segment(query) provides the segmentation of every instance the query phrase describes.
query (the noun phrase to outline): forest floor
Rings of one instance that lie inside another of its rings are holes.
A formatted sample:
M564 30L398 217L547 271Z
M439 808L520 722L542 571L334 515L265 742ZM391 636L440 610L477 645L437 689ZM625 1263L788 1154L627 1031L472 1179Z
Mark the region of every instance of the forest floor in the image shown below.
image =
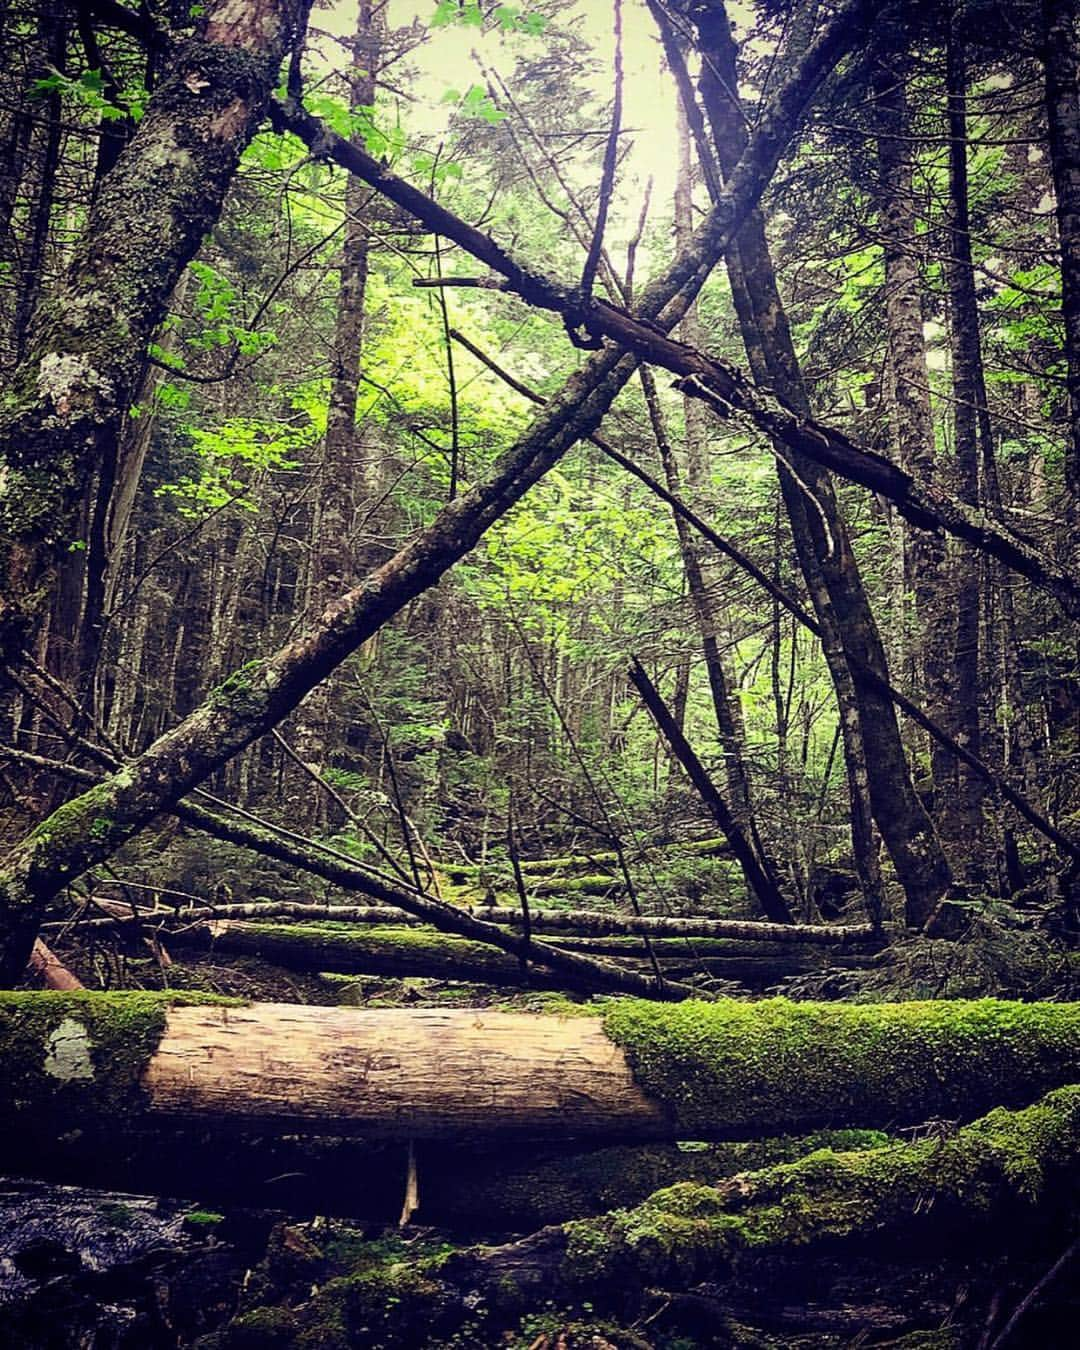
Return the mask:
M1072 1348L1079 1316L1074 1219L1075 1170L1053 1204L995 1212L981 1230L945 1204L928 1217L914 1208L910 1223L869 1229L694 1270L657 1263L654 1284L633 1263L572 1294L516 1302L439 1274L484 1253L519 1253L617 1204L626 1215L673 1176L641 1150L600 1149L576 1154L533 1147L510 1157L480 1154L433 1162L419 1150L419 1198L408 1190L413 1157L404 1143L375 1153L345 1139L223 1137L197 1132L150 1139L142 1156L91 1178L97 1189L64 1186L72 1177L0 1183L0 1299L7 1345L18 1347L195 1347L199 1350L244 1350L259 1347L505 1347L509 1350L683 1350L706 1346L819 1348L864 1345L972 1350L1027 1346ZM566 1006L565 996L540 990L511 990L439 979L356 977L287 971L255 958L201 952L163 961L134 944L114 950L116 983L197 991L258 1001L375 1007L503 1007L535 1012ZM873 1132L848 1131L846 1136L683 1148L686 1177L708 1175L710 1185L796 1160L823 1145L859 1152L898 1142ZM77 973L100 983L102 970L73 942L58 951ZM930 1122L903 1140L956 1132L956 1122ZM976 977L955 952L951 972L969 987ZM1072 988L1073 963L1062 960L1057 998ZM395 1221L401 1204L415 1209L403 1225ZM980 979L992 966L982 944ZM436 1173L456 1170L457 1189Z

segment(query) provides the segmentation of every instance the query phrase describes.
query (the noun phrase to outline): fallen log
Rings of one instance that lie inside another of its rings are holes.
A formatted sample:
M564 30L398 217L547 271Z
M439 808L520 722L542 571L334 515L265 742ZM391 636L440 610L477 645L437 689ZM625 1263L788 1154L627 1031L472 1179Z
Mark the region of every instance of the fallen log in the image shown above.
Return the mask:
M84 989L84 984L72 974L51 949L39 938L34 942L27 968L28 972L41 979L44 986L49 989L69 992Z
M531 966L487 944L447 936L431 928L389 927L355 928L345 924L265 924L214 920L170 934L172 945L254 957L293 971L447 979L504 986L544 989L588 988L570 974L560 975Z
M769 942L831 946L857 945L874 946L878 940L870 924L838 925L785 924L750 920L603 913L577 910L530 911L530 926L536 930L551 933L564 932L595 936L623 934L640 934L658 937L719 938L740 939L752 942ZM486 906L473 908L474 915L489 922L521 926L523 919L520 909L500 906Z
M591 983L529 965L487 945L449 936L430 928L385 926L366 928L343 924L269 924L215 920L181 927L168 933L170 944L254 957L294 971L447 979L511 987L589 990ZM669 979L686 979L698 975L742 984L761 991L792 975L823 969L827 961L821 948L715 939L661 938L652 942L657 968ZM623 968L642 971L653 968L640 939L618 935L610 938L563 937L552 941L560 949L617 959ZM868 964L867 957L830 952L828 960L848 968Z
M540 1138L625 1140L749 1138L841 1127L893 1128L931 1118L969 1118L999 1103L1012 1106L1080 1076L1080 1005L970 1002L881 1005L791 1004L784 999L660 1005L638 1000L615 1000L596 1015L556 1016L481 1010L361 1010L267 1004L223 1006L148 994L0 994L0 1075L11 1088L0 1104L0 1129L30 1131L42 1143L73 1130L117 1131L129 1123L200 1120L209 1125L400 1139Z
M459 1142L368 1140L343 1137L186 1128L147 1122L145 1129L126 1127L107 1142L91 1139L50 1150L47 1157L29 1147L5 1148L4 1169L61 1184L91 1185L104 1190L162 1194L218 1210L236 1207L283 1210L293 1214L396 1224L400 1213L412 1154L418 1186L417 1224L448 1226L470 1234L519 1233L643 1201L657 1189L681 1181L715 1182L749 1168L797 1159L821 1147L861 1149L881 1146L888 1138L880 1131L832 1131L757 1141L683 1145L667 1143L605 1145L579 1150L531 1141L503 1146L486 1139L479 1147ZM0 1265L4 1256L0 1220Z
M576 854L536 859L521 859L519 863L522 874L527 878L567 874L608 871L614 879L619 867L618 855L609 849ZM626 860L632 866L640 862L659 862L666 859L677 860L687 856L712 857L731 857L726 839L710 838L649 845L626 850ZM452 881L473 880L489 874L490 870L481 864L442 862L437 865Z
M1066 1227L1080 1172L1080 1086L1067 1086L1016 1112L999 1108L948 1137L935 1136L858 1153L818 1151L800 1161L730 1178L717 1186L683 1183L658 1191L643 1204L541 1230L522 1241L360 1269L353 1275L333 1281L296 1309L274 1309L288 1330L280 1345L308 1345L321 1325L346 1326L363 1333L362 1343L419 1350L449 1344L466 1324L471 1343L495 1344L499 1334L539 1307L612 1310L622 1318L642 1317L652 1291L663 1290L668 1305L681 1293L716 1318L713 1338L694 1343L745 1345L786 1344L790 1341L735 1335L725 1321L733 1306L769 1314L775 1326L786 1310L776 1302L806 1303L793 1330L831 1331L835 1339L813 1340L813 1345L865 1343L869 1329L937 1332L949 1314L948 1303L926 1299L934 1268L966 1245L966 1255L1005 1249ZM908 1309L891 1307L888 1297L852 1308L852 1271L861 1260L863 1284L903 1265L910 1272L901 1296ZM952 1337L922 1335L890 1344L959 1346ZM258 1324L254 1310L240 1315L232 1331L242 1334ZM807 1271L834 1283L828 1292L815 1279L807 1290ZM225 1337L228 1350L247 1341ZM879 1258L865 1269L867 1251ZM971 1266L961 1276L970 1290Z
M533 931L597 937L640 934L655 937L709 938L831 946L875 946L878 940L871 925L775 924L761 921L713 918L694 916L639 915L582 910L530 909L529 924ZM184 906L176 909L164 906L138 907L118 900L97 898L94 905L109 912L100 919L81 919L78 924L106 926L110 919L124 923L206 919L306 919L382 925L418 925L424 921L387 905L358 906L286 901L262 901ZM521 907L487 905L473 907L470 912L479 921L516 927L525 926ZM70 922L50 922L42 925L44 932L70 928Z

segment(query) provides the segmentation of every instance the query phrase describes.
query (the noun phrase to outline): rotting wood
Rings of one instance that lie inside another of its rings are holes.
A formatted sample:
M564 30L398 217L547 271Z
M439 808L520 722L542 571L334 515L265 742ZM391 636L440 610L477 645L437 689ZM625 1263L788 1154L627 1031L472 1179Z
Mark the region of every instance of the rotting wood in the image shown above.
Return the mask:
M165 1034L143 1077L151 1115L318 1122L377 1136L416 1138L492 1133L586 1136L604 1133L617 1118L638 1137L662 1137L670 1132L666 1112L637 1085L622 1051L608 1039L600 1022L590 1018L553 1018L503 1012L381 1009L366 1011L263 1004L247 1008L173 1008L168 1014Z
M28 971L42 980L46 988L58 991L74 991L83 989L84 985L63 963L49 947L39 938L35 941L27 967Z

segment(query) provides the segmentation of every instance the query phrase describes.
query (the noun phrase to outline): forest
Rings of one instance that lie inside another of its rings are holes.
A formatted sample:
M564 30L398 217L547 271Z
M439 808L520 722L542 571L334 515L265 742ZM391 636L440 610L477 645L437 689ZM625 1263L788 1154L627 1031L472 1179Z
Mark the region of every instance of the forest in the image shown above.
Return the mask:
M466 1350L1066 1349L1075 1345L1080 1303L1080 3L1062 0L4 0L0 34L0 1339L17 1350Z

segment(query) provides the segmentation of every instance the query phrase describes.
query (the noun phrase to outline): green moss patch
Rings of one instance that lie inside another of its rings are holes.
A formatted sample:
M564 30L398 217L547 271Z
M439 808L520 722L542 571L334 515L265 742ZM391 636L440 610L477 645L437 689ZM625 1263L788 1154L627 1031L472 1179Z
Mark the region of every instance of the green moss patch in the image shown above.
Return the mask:
M565 1225L564 1277L572 1286L615 1278L632 1267L641 1278L692 1279L714 1270L739 1252L798 1248L820 1240L869 1238L880 1232L906 1226L933 1212L938 1223L962 1216L969 1226L1010 1204L1033 1210L1046 1197L1050 1178L1067 1171L1075 1174L1080 1156L1080 1086L1069 1086L1050 1093L1034 1105L1018 1112L999 1108L953 1135L859 1152L840 1153L823 1148L796 1162L734 1177L714 1187L686 1181L654 1193L642 1205Z
M44 1120L67 1129L124 1119L142 1108L141 1075L160 1042L169 1006L179 1004L230 1002L207 996L166 993L37 992L0 992L0 1074L7 1088L0 1103L0 1125L27 1129Z
M754 1004L728 1000L661 1005L635 1000L612 1001L604 1009L606 1034L625 1049L638 1082L672 1111L683 1137L730 1137L802 1131L831 1125L885 1127L940 1117L969 1118L996 1105L1025 1103L1049 1089L1080 1078L1080 1005L978 1001L844 1006L769 999Z

